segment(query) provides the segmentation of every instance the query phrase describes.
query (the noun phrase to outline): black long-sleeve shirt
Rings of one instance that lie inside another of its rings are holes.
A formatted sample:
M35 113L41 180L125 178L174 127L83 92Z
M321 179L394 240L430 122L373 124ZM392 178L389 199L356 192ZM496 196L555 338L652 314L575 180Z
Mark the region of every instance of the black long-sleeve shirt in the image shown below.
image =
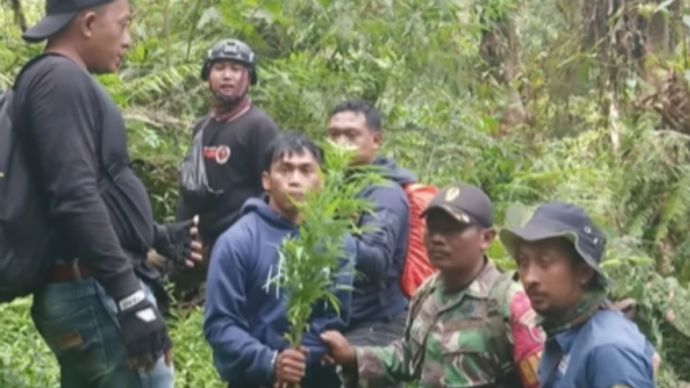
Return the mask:
M49 55L37 61L21 75L15 88L16 120L27 145L47 202L51 221L55 223L61 238L60 245L55 251L56 256L68 259L77 257L94 271L94 275L112 297L117 299L130 294L140 287L133 268L134 256L143 258L153 239L153 217L149 199L144 186L129 167L125 128L121 113L111 98L86 70L67 58L55 55ZM114 180L109 179L105 169L117 162L121 165Z

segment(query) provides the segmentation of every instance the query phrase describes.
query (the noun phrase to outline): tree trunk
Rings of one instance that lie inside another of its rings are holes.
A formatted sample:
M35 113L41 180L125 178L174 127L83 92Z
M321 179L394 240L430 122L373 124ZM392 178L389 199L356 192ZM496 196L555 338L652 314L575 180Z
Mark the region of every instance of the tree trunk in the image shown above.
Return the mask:
M513 15L507 13L499 18L493 19L482 17L484 28L482 32L480 47L480 54L482 58L490 67L493 76L501 83L508 84L514 80L520 68L520 46L516 24Z
M14 14L15 19L15 23L19 26L23 33L27 28L27 23L20 0L12 0L11 3Z
M682 0L676 0L668 6L665 11L660 11L653 14L649 20L645 22L647 40L646 51L659 55L666 55L671 54L679 41L682 30L678 32L682 22ZM657 4L664 2L661 0L656 0Z
M582 2L582 50L594 53L599 70L598 75L600 109L602 118L601 123L610 129L610 138L613 153L619 150L622 127L619 123L621 114L630 107L626 104L625 81L635 74L644 75L644 60L646 56L645 43L645 31L643 27L643 19L638 13L640 3L650 0L592 0Z
M504 4L489 2L481 4L482 10L480 17L480 22L483 27L480 45L480 54L482 58L489 67L489 71L493 78L508 88L508 100L501 119L501 133L527 123L528 117L524 103L515 83L521 68L519 32L515 20L516 14L519 10L519 1L515 0L512 4Z

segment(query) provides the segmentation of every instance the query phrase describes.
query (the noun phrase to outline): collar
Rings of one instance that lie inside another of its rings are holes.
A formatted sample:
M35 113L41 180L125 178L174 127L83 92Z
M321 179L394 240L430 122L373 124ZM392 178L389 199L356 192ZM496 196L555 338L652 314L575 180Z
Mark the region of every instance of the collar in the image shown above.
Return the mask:
M252 105L252 101L248 95L244 95L243 97L236 102L230 110L221 113L214 107L211 111L211 117L217 122L231 122L237 119L246 113L251 109Z
M552 335L549 340L553 341L557 344L561 351L561 352L565 354L569 352L573 344L576 337L580 330L584 325L580 325L582 326L573 327L569 329L562 331Z
M538 324L543 327L546 333L551 336L563 331L569 331L570 329L579 327L586 323L596 312L608 306L606 291L601 289L587 291L582 299L577 304L567 311L564 312L557 317L548 317L540 316L538 320Z
M434 275L431 286L431 293L435 294L444 301L444 309L451 308L461 303L467 295L468 296L477 299L484 299L488 298L490 287L501 273L493 263L487 258L485 258L486 262L483 268L471 282L464 288L452 294L446 294L443 292L444 286L441 278L439 274Z

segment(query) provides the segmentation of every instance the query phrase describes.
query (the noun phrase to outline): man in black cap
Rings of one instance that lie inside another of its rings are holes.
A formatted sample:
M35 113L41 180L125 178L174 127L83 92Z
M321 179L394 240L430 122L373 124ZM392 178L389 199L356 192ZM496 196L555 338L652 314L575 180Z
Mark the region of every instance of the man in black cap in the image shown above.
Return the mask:
M363 386L382 387L397 381L415 382L415 386L424 387L450 386L455 387L537 387L536 370L543 337L534 324L534 315L524 291L510 274L502 274L485 255L495 236L492 206L488 196L477 187L458 183L439 192L425 211L427 229L425 239L430 261L440 271L422 284L413 297L403 337L386 347L353 346L339 333L331 330L321 336L330 348L330 360L340 364L348 377L356 377Z
M194 142L201 141L205 169L210 191L203 193L191 192L185 188L183 175L177 211L178 220L188 219L195 214L200 214L200 232L206 246L212 248L217 238L238 219L242 205L250 198L260 196L263 192L261 181L263 167L262 158L268 146L277 136L278 128L274 121L260 109L253 105L248 93L251 85L255 85L258 80L256 68L256 55L246 43L233 39L217 42L208 52L202 67L201 79L207 82L212 96L212 110L193 127ZM186 271L174 277L179 290L194 289L204 280L206 273L205 265L192 272Z
M653 364L654 349L634 324L617 311L612 310L606 296L607 280L599 264L604 253L606 238L582 208L569 204L555 202L540 205L526 225L516 228L503 230L500 235L501 240L518 264L518 273L534 309L542 317L542 325L548 336L539 371L541 386L552 388L587 387L605 388L618 387L633 387L637 388L654 387Z
M46 16L35 26L27 30L22 37L30 42L48 41L45 52L25 66L15 84L14 105L15 126L21 129L23 146L30 148L30 165L36 174L49 216L59 238L53 254L57 264L51 273L49 283L35 293L32 314L33 322L60 362L62 387L172 387L171 343L149 286L158 275L143 263L148 250L153 246L183 263L192 256L190 248L199 246L191 241L190 221L168 226L156 226L145 187L130 168L123 117L112 99L90 74L112 73L118 70L131 43L128 29L131 17L128 0L47 0Z

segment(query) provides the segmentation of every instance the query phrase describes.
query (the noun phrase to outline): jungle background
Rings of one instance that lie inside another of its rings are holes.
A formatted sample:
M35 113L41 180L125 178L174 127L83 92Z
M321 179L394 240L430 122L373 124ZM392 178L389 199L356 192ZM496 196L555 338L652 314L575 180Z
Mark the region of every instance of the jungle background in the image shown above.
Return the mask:
M556 199L583 205L605 229L609 239L605 268L615 281L611 296L638 300L638 323L663 357L659 387L680 387L690 380L690 310L687 287L690 280L690 56L688 49L690 13L687 0L228 0L132 0L136 16L132 28L135 43L121 72L99 78L123 110L127 123L131 155L147 185L159 222L171 218L176 197L176 169L187 148L190 124L207 111L207 87L198 77L206 50L221 38L239 38L249 43L258 54L260 83L250 91L254 103L269 113L281 127L323 138L328 111L339 101L351 97L367 99L378 106L384 115L385 153L418 174L420 181L440 185L459 180L479 184L495 202L498 225L517 224L537 202ZM52 387L58 385L58 367L29 319L30 297L0 306L0 387ZM201 310L177 307L168 321L173 336L178 387L222 387L201 333ZM8 88L24 62L42 49L42 45L27 45L19 38L22 30L43 16L42 0L0 0L0 91ZM498 242L490 254L506 269L513 265Z

